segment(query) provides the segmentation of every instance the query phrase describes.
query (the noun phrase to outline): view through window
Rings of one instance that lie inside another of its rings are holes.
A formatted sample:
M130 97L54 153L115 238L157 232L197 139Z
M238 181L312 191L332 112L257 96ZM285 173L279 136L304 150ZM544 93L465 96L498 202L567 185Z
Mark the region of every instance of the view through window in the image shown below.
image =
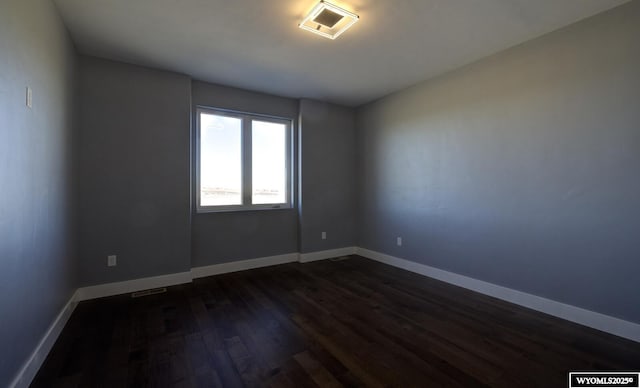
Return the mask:
M206 211L281 208L290 207L291 165L291 120L199 108L198 113L198 167L198 211Z
M281 123L268 122L252 120L252 203L257 204L286 203L287 174L286 161L287 127Z

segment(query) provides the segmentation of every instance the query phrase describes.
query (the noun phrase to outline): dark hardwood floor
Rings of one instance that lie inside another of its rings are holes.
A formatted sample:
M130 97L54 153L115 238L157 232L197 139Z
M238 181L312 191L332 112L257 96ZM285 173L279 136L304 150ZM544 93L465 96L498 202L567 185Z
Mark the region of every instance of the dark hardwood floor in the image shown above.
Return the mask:
M609 335L469 291L355 256L347 260L283 265L199 279L192 284L170 287L167 293L134 299L127 295L83 302L77 308L33 383L34 387L259 387L263 386L286 387L392 386L399 387L566 387L568 370L640 370L640 344Z

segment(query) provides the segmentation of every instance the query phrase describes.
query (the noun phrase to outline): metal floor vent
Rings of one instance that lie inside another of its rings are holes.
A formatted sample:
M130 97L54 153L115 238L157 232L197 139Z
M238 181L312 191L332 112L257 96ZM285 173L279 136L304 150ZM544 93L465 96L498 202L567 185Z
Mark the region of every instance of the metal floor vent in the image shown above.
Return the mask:
M131 295L132 298L135 298L157 294L164 293L168 290L164 287L160 288L158 288L145 290L134 292Z
M340 261L347 260L351 257L349 256L342 256L338 257L329 259L331 261Z

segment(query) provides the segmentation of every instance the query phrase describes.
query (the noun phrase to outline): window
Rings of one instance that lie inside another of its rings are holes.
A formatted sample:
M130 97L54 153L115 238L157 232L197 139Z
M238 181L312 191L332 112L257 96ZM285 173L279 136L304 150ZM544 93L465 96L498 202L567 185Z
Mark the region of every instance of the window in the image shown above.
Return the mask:
M197 111L196 155L197 207L198 212L291 208L292 170L291 166L292 154L292 121L287 119L199 107Z

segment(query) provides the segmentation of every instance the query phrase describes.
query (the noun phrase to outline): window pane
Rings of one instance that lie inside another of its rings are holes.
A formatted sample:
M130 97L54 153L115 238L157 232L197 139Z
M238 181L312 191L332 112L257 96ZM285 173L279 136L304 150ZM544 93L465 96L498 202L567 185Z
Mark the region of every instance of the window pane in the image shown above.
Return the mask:
M211 114L200 113L200 206L238 205L242 204L242 128L241 119Z
M287 194L286 164L287 160L286 144L287 136L287 127L285 124L253 120L252 125L252 204L281 204L287 202L286 194Z

